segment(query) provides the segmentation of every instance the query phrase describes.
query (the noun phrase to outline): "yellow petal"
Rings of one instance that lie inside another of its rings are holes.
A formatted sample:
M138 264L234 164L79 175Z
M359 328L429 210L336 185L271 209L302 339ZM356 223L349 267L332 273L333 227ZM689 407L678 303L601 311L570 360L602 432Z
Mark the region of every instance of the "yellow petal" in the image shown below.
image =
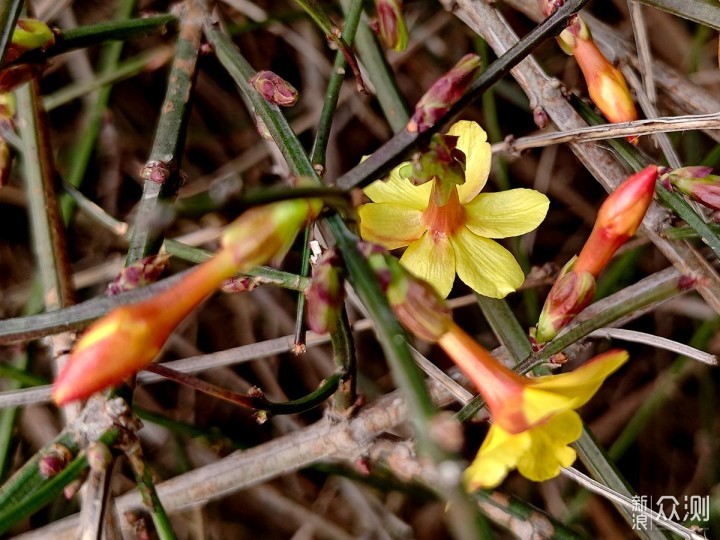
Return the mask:
M399 174L399 169L407 164L405 162L391 171L387 180L378 180L364 188L364 192L374 203L395 203L422 211L427 208L433 182L427 182L418 186L413 185L408 179L401 178Z
M596 357L587 362L582 366L568 373L539 377L530 385L525 388L523 394L525 416L529 422L536 422L559 411L576 409L590 400L608 376L621 367L629 358L627 352L622 350L612 350Z
M420 240L410 245L402 256L400 261L410 272L431 284L444 299L452 288L455 276L455 255L451 244L445 236L434 237L427 232Z
M577 440L582 432L582 422L578 414L573 411L568 411L551 419L546 423L525 432L531 438L531 445L523 455L518 459L517 464L518 471L527 478L534 481L545 481L558 475L561 467L569 467L575 461L576 455L575 451L566 445Z
M528 432L524 432L514 435L510 434L493 423L476 457L473 462L464 473L465 480L468 490L473 490L481 488L494 488L502 482L509 471L516 467L519 459L530 449L532 442Z
M360 233L363 239L379 244L388 249L394 249L406 246L420 238L426 230L421 221L422 214L419 210L405 206L389 203L370 203L362 205L358 208L358 215L360 219Z
M487 238L504 238L524 234L538 227L546 216L550 200L543 194L533 189L513 189L495 193L481 193L473 200L465 205L466 216L468 229L477 235Z
M524 282L524 275L522 270L511 253L495 241L477 236L462 226L451 239L455 252L456 265L458 277L478 293L493 298L501 298L514 291Z
M482 190L486 183L490 169L491 161L491 148L487 141L487 134L477 122L467 121L459 121L448 130L449 135L460 136L456 147L464 152L466 157L466 182L458 188L460 202L464 204L470 201Z

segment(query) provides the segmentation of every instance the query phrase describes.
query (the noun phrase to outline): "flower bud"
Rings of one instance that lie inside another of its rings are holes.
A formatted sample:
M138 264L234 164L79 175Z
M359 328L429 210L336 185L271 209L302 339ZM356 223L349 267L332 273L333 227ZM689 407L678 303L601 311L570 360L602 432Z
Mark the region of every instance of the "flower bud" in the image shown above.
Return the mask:
M608 61L592 39L575 38L572 52L582 71L588 87L588 91L591 99L609 121L613 123L632 121L638 118L637 112L627 83L622 73ZM637 136L627 138L634 145L637 141Z
M60 405L79 399L83 399L110 386L116 385L151 363L161 350L169 336L177 326L197 305L214 291L221 282L235 274L236 261L230 252L221 251L212 258L194 268L171 287L146 300L133 304L118 307L91 325L78 341L69 356L67 362L55 381L52 393L53 400Z
M281 259L287 253L300 229L319 215L323 205L321 199L291 199L250 209L245 212L226 228L221 241L223 248L232 252L238 266L237 271L241 272L265 263L271 259Z
M446 333L452 324L452 317L451 312L446 303L437 293L431 285L413 275L402 266L399 261L381 248L372 244L361 243L360 250L366 256L371 267L375 273L381 288L385 291L391 307L396 317L409 332L417 337L430 342L436 342Z
M403 2L400 0L376 0L377 22L377 31L382 41L387 47L396 51L403 51L407 47L408 35L407 28L403 16Z
M149 256L136 263L129 266L121 270L117 277L109 284L107 294L113 296L123 292L143 287L158 280L169 264L169 254L162 254Z
M52 443L49 447L41 456L38 465L38 470L41 476L45 478L51 478L64 470L73 458L73 455L69 448L59 443Z
M19 19L18 21L5 57L5 64L13 61L26 52L36 49L43 50L55 44L55 37L53 32L46 24L38 19Z
M687 196L705 206L717 211L720 210L720 176L710 174L713 170L708 167L694 166L696 167L686 167L665 172L660 178L667 187L671 186Z
M340 265L341 261L335 250L327 250L312 270L312 282L306 292L307 300L307 312L306 316L308 327L316 333L323 333L332 331L336 326L344 300L344 281Z
M467 54L449 71L437 80L418 102L411 118L407 125L407 131L422 133L435 124L466 91L481 67L481 58L474 54Z
M550 291L543 307L538 323L535 337L538 343L544 343L554 338L559 332L563 328L592 301L595 291L595 278L587 272L577 273L573 268L578 258L574 257L565 266Z
M299 96L297 90L289 83L272 71L259 71L251 78L249 82L262 96L266 100L270 103L285 107L293 106L297 101Z
M614 192L610 194L599 210L594 227L578 258L574 271L579 273L588 272L595 277L603 270L617 249L630 238L634 235L642 221L653 198L657 176L657 166L651 165L627 178Z

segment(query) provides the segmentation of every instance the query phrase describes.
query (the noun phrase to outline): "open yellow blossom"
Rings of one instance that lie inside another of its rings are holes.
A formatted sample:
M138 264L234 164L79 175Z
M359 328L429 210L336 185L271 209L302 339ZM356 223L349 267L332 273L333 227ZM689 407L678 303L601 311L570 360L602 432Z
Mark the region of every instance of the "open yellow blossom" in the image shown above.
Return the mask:
M438 342L480 391L490 409L493 423L475 459L464 475L469 489L492 488L500 484L509 471L516 467L523 476L535 481L543 481L558 475L561 467L568 467L575 461L576 453L568 445L578 439L582 432L582 422L575 410L588 402L606 379L627 361L629 355L623 350L613 350L600 355L571 372L534 378L523 377L505 367L468 335L453 324Z
M546 216L549 202L545 195L530 189L514 189L496 193L479 193L485 185L490 168L491 152L485 131L476 122L460 121L451 127L448 134L458 137L457 146L466 156L465 183L459 186L451 185L449 197L436 197L438 179L416 186L399 175L400 166L391 172L387 181L376 181L364 190L372 202L359 207L360 231L363 238L389 249L408 247L400 260L412 273L432 284L441 296L446 297L452 288L456 272L460 279L481 295L500 298L517 289L525 281L522 270L510 252L493 240L524 234L536 228Z

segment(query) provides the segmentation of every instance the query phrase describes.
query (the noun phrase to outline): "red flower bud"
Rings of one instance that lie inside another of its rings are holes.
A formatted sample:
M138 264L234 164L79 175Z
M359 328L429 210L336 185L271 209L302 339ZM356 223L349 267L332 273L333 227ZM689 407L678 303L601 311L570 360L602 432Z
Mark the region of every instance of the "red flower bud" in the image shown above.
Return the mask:
M403 51L407 47L408 35L403 16L403 2L400 0L376 0L377 20L377 31L384 44L389 48L398 51Z
M657 176L657 166L651 165L641 171L630 176L609 196L600 208L594 227L578 258L573 270L578 273L587 272L596 277L605 267L617 249L631 237L633 236L641 223L653 198Z
M464 94L481 67L481 58L474 54L467 54L449 71L437 80L418 102L414 112L407 126L407 131L420 133L425 131L441 118L458 99Z

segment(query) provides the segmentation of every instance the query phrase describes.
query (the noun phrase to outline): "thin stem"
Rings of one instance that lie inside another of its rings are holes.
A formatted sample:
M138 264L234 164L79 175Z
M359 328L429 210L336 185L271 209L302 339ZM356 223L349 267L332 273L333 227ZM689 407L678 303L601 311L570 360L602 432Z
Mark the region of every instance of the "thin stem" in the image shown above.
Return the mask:
M142 453L139 440L135 440L131 447L127 449L126 455L133 471L137 486L144 504L150 513L154 525L157 533L160 540L174 540L176 536L173 530L172 525L158 495L152 473L151 469L145 462Z
M357 397L357 361L353 339L352 331L350 327L345 307L343 306L340 313L340 318L336 327L330 334L333 352L333 359L338 370L345 374L336 394L335 395L335 406L340 412L349 409L355 402Z
M326 160L326 151L333 120L345 73L346 59L342 53L337 53L329 79L322 110L310 158L312 164L316 167L324 168ZM343 32L343 36L350 47L353 43L362 12L362 0L351 0L350 6L346 14Z
M34 247L46 310L51 311L72 303L73 294L64 231L60 221L58 203L54 187L55 172L49 140L43 114L37 103L39 94L36 82L32 82L17 91L20 136L23 142L23 161L27 186L31 226Z
M42 52L36 49L23 54L9 65L25 63L42 63L48 59L73 50L82 49L100 44L107 41L125 41L157 34L163 35L169 32L174 27L177 20L174 15L159 15L149 17L103 23L92 25L86 25L63 32L57 36L55 45Z
M243 394L219 387L193 376L169 368L161 364L152 364L144 369L183 385L204 393L255 411L264 422L266 415L278 415L297 414L313 409L321 404L335 393L345 373L336 373L325 379L315 391L299 399L286 402L274 402L267 400L262 392L258 390L251 394Z
M143 173L145 180L142 197L138 208L136 224L132 234L126 264L132 264L151 254L156 253L163 241L157 231L153 231L150 223L161 202L174 199L180 184L180 166L190 108L189 98L192 96L203 23L201 0L188 0L184 5L184 11L179 32L176 54L168 80L167 91L150 156Z
M407 105L398 88L397 83L373 31L369 27L366 20L358 26L355 38L357 50L376 92L376 97L385 117L394 133L403 129L407 120ZM339 0L347 19L350 19L353 0Z

